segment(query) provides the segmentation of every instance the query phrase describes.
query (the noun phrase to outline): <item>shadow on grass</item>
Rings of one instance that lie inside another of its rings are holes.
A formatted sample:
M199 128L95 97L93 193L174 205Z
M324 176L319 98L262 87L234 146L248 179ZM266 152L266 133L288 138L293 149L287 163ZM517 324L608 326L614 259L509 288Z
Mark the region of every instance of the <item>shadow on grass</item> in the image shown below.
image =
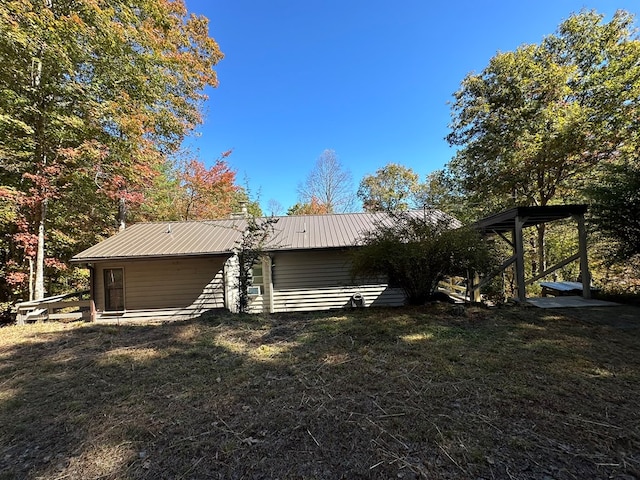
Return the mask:
M373 309L341 312L254 317L229 315L151 326L76 326L72 328L38 326L10 330L17 338L0 342L0 478L517 478L603 478L639 474L640 428L637 415L640 395L640 328L632 320L639 310L628 307L598 313L520 309L459 311L447 306L416 309Z

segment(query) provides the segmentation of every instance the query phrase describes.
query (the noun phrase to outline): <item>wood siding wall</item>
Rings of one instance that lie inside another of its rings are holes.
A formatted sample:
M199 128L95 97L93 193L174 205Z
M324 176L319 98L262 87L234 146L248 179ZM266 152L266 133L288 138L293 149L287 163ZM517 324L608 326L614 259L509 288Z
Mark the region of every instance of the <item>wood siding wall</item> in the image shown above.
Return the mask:
M364 298L364 306L399 306L404 304L404 294L400 289L390 288L384 283L361 283L361 280L351 278L348 252L342 250L330 251L278 252L273 255L272 277L273 289L273 303L272 312L319 310L350 307L353 294L359 293Z
M138 316L150 316L156 314L191 316L197 315L211 309L224 308L224 291L223 268L225 258L219 257L201 257L203 258L163 259L106 262L97 264L95 270L95 299L98 315L103 314L105 309L104 270L111 268L124 268L125 312L138 312Z

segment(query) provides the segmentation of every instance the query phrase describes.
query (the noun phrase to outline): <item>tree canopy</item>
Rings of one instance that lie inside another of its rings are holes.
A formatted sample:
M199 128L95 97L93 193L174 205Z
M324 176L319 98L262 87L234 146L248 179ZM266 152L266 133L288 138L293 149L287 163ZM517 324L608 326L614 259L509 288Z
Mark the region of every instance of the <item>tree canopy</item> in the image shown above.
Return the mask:
M419 177L412 169L396 163L390 163L376 171L374 175L366 175L361 181L356 195L363 202L363 206L366 211L395 211L408 210L411 203L414 203L416 195L419 190Z
M593 168L620 155L638 143L638 100L640 96L640 44L632 29L633 16L620 10L609 22L603 22L603 16L591 11L585 11L572 16L561 24L556 34L545 38L540 45L524 45L514 51L497 54L480 74L468 74L455 96L452 112L451 132L447 138L451 145L460 147L455 158L448 165L449 172L473 204L492 210L517 205L546 205L562 199L579 198L582 194L575 188L588 181Z
M589 193L594 202L591 219L600 233L607 237L612 248L611 259L625 260L635 255L640 255L640 160L627 163L608 165L605 173L597 184L590 188Z
M611 166L626 162L639 147L640 43L633 24L634 16L620 10L608 21L594 11L583 11L562 22L556 33L545 38L540 44L524 45L511 52L497 53L481 73L467 75L455 96L452 111L451 131L447 138L450 144L458 148L456 155L447 166L445 178L454 193L477 218L513 206L545 205L564 202L584 202L588 200L589 187L598 183ZM545 239L546 225L536 226L537 260L532 261L533 270L544 271L546 254ZM617 221L625 221L620 215Z
M287 211L287 215L325 215L330 213L327 205L318 201L315 197L312 197L308 203L301 203L299 202L290 207Z
M35 261L35 297L40 297L44 294L43 275L46 260L51 266L60 264L57 260L91 243L113 223L112 212L142 203L149 188L163 171L168 160L178 150L184 137L202 120L200 112L206 86L216 86L215 64L223 57L217 44L208 34L207 18L188 14L182 0L141 0L129 1L57 0L53 2L22 0L0 3L0 114L0 188L14 190L10 200L14 206L11 233L21 247L12 253L12 259L22 270Z

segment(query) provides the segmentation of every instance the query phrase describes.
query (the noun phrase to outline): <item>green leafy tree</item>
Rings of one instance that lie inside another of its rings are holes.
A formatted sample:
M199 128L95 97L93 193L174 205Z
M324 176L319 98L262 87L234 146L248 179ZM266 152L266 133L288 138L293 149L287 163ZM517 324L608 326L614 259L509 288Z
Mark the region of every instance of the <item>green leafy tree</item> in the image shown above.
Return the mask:
M407 210L416 199L416 195L419 190L419 176L411 169L395 163L390 163L376 171L374 175L366 175L361 181L357 193L358 198L362 201L364 209L371 212L380 211L386 211L390 212L402 210Z
M14 0L0 4L0 110L0 185L15 188L23 195L18 214L26 233L36 237L35 266L35 298L44 296L44 263L57 264L58 247L48 248L44 240L54 241L62 236L46 235L46 231L63 231L71 221L73 228L104 231L109 212L142 203L147 185L152 183L166 159L176 151L185 135L201 120L200 110L204 87L217 84L213 67L222 56L215 41L209 37L207 18L188 15L183 1L149 0L98 2L90 0L60 0L52 1Z
M390 284L403 290L409 305L421 305L434 296L439 282L446 275L466 275L470 269L479 272L485 272L491 263L491 256L488 246L473 230L466 228L453 228L459 226L452 218L437 211L413 212L395 212L379 222L375 229L365 234L362 240L362 246L352 252L352 274L357 277L372 278L385 278Z
M583 187L593 180L594 170L636 148L638 144L638 101L640 97L640 44L633 30L633 16L620 10L608 23L596 12L583 12L572 16L561 24L556 34L545 38L540 45L524 45L513 52L499 53L480 74L470 74L465 78L453 104L451 132L447 138L451 145L459 147L457 154L447 167L449 177L455 180L458 189L467 199L469 209L474 209L478 216L516 205L546 205L561 201L584 200ZM545 226L541 225L537 231L538 270L545 267L544 244Z
M599 232L605 236L613 249L612 259L625 260L640 254L640 161L609 165L605 174L597 185L592 186L589 191L593 202L591 209L592 215L591 221L595 224Z
M431 208L435 208L449 214L465 223L469 223L478 219L472 210L469 210L463 194L459 191L457 182L449 176L448 170L436 170L427 175L425 181L419 184L415 193L415 202L416 206Z

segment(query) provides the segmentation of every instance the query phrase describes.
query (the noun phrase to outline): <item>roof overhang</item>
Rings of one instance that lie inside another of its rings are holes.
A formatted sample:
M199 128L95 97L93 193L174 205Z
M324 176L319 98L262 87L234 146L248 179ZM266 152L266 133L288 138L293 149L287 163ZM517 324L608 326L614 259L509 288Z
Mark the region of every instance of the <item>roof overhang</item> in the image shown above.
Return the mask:
M484 234L512 232L516 225L516 219L520 219L524 228L571 217L575 215L584 215L587 210L587 205L581 204L576 204L572 205L533 206L527 207L516 207L484 218L472 224L472 228L478 230Z
M183 258L221 257L229 257L233 255L233 252L226 251L228 252L211 252L189 253L162 254L152 255L124 256L94 257L74 257L70 259L70 263L82 264L118 261L133 261L156 260L176 259Z

